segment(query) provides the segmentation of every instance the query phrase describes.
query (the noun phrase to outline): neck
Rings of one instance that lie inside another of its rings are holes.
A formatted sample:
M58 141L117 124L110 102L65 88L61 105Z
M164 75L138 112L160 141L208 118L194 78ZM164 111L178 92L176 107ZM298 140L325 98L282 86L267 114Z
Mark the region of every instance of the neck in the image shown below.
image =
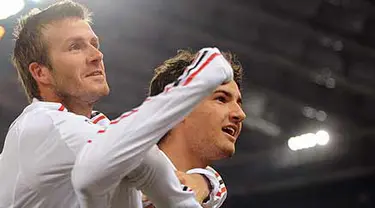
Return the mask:
M44 95L41 92L41 96L43 101L60 103L64 105L69 111L74 113L78 115L82 115L87 117L90 118L92 110L93 110L93 103L86 102L75 98L58 96L55 94Z
M183 141L187 141L183 138L175 139L176 138L172 139L171 138L167 136L167 138L163 138L163 139L158 145L161 150L165 153L172 162L176 168L177 170L185 172L191 169L196 168L203 168L207 167L210 163L209 161L201 157L199 157L199 154L193 153L195 152L191 149L187 147L189 146Z
M91 117L91 115L93 108L93 104L88 103L80 100L70 99L63 99L61 103L71 112L75 113L76 114L85 116L89 118Z

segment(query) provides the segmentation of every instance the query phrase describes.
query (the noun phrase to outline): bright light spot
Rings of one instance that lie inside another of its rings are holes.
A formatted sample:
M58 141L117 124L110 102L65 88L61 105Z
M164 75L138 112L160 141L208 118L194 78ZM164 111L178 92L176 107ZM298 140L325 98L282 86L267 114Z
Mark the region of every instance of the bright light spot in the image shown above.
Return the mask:
M0 26L0 41L2 39L5 34L5 28L2 26Z
M302 141L304 141L304 148L309 148L313 147L317 145L317 140L316 135L312 133L307 133L309 134L305 134L303 137L305 138L302 138Z
M296 143L295 141L295 137L293 137L288 140L288 145L291 150L295 151L299 149L299 148Z
M325 145L328 143L329 139L329 135L326 131L320 130L322 131L318 131L316 134L310 133L309 133L294 137L291 137L288 141L288 145L290 149L294 151L310 148L314 147L317 145Z
M37 3L41 1L42 0L30 0Z
M321 130L317 132L316 135L318 138L317 143L320 145L326 145L328 142L330 138L329 134L328 133L328 132Z
M16 14L24 8L25 4L23 0L11 0L7 1L4 0L0 1L0 20L3 19L5 19L11 16Z

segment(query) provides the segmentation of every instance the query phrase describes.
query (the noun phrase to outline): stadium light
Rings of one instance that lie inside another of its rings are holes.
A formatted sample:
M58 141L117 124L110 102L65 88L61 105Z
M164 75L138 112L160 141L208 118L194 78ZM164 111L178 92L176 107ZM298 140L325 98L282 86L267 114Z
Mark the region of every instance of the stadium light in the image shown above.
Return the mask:
M4 37L5 33L5 28L2 26L0 26L0 40Z
M16 14L21 11L24 7L25 6L25 2L22 0L3 0L1 1L0 2L0 20L6 19L11 16Z
M291 150L296 151L300 150L314 147L318 145L324 146L325 144L326 146L329 141L330 137L328 133L328 132L321 130L316 133L317 134L309 133L294 137L291 137L288 141L288 145Z

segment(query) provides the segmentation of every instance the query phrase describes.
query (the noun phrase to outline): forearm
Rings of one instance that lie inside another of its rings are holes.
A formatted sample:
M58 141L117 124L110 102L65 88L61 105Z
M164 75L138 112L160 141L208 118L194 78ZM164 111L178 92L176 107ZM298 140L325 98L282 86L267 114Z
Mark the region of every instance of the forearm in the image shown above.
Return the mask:
M146 195L148 200L156 207L171 208L201 208L201 206L197 200L193 191L189 188L181 184L176 176L173 168L164 156L161 154L159 149L155 146L150 152L148 152L144 160L140 166L129 174L126 178L132 184L142 191ZM145 208L151 203L144 203Z
M146 152L154 145L175 125L181 121L202 99L213 91L217 86L226 81L232 80L233 74L231 67L222 56L217 50L208 50L200 61L200 63L194 63L190 66L192 70L185 70L185 73L180 77L178 82L170 84L166 87L164 92L156 96L148 98L139 108L124 114L116 120L112 121L109 127L98 132L95 138L83 148L77 159L73 172L73 183L76 189L80 192L88 192L98 194L105 192L140 164Z

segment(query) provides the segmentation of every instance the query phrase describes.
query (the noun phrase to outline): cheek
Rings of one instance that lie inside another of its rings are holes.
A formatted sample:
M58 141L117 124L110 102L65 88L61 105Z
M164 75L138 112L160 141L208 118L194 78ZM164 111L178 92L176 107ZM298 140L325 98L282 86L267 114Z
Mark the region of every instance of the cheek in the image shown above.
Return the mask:
M57 59L52 61L52 66L54 69L56 73L56 76L58 76L58 79L62 79L67 80L73 79L77 80L78 76L80 72L79 67L80 67L80 63L78 62L77 61L78 58L73 56L67 55L62 55Z
M56 83L56 87L61 93L74 94L82 88L82 82L79 76L76 72L76 71L68 69L69 68L58 68L60 69L56 69L55 76L54 76Z
M58 80L59 84L66 85L66 87L77 87L77 84L81 82L81 80L79 76L76 72L77 71L71 70L65 70L61 73L56 73L56 79Z

